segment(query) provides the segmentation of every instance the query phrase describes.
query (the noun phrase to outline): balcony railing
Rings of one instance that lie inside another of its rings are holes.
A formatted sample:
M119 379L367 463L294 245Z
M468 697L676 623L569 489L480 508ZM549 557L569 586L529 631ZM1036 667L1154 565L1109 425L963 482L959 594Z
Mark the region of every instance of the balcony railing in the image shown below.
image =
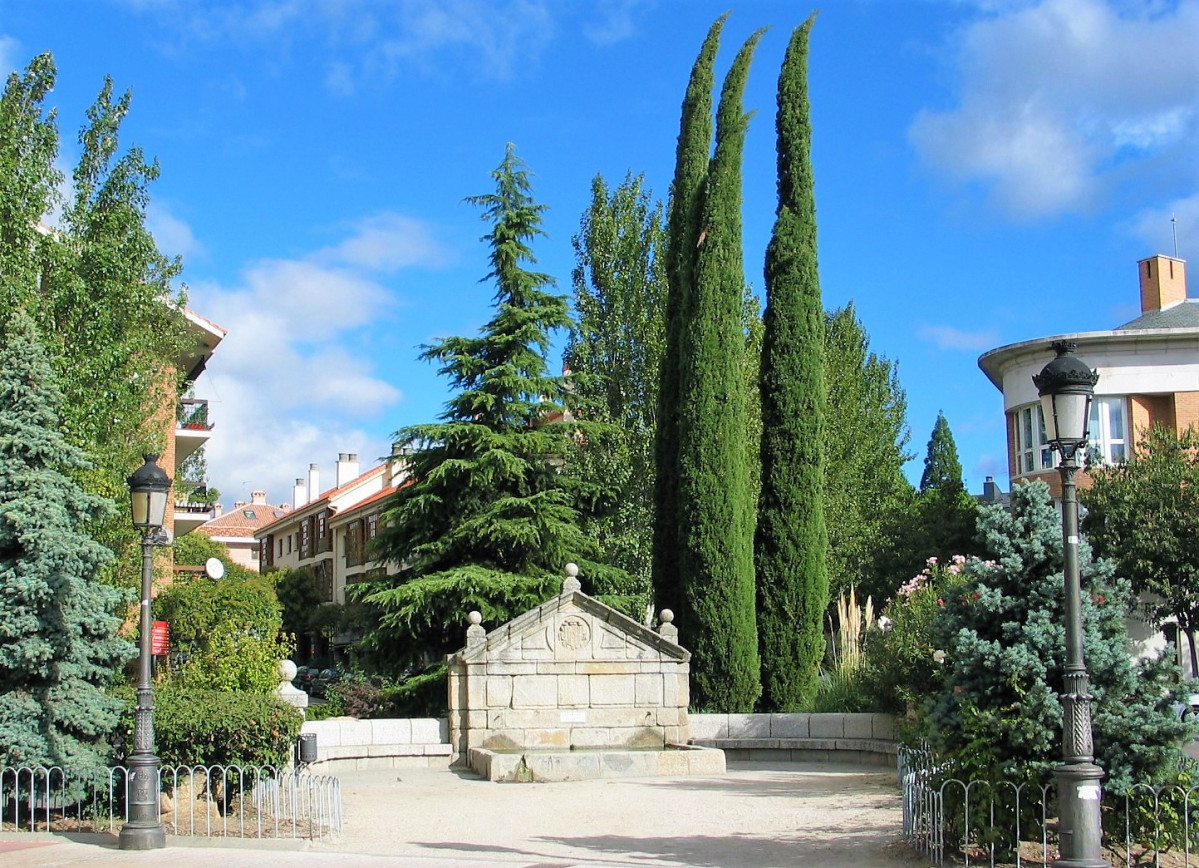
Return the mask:
M208 418L208 401L203 399L182 399L179 404L177 412L177 426L182 429L208 431L213 427Z

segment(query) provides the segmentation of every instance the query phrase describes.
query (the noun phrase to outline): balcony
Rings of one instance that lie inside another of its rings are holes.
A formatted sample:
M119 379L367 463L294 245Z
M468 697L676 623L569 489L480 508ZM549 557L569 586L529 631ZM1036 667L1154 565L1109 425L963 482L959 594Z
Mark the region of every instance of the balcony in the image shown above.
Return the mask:
M177 410L177 419L175 431L175 465L177 470L183 461L203 445L211 436L212 425L209 421L208 400L189 398L180 401Z
M173 509L174 515L174 532L177 537L191 531L215 517L215 511L213 505L203 502L208 492L206 484L202 481L177 479L174 484L175 501Z

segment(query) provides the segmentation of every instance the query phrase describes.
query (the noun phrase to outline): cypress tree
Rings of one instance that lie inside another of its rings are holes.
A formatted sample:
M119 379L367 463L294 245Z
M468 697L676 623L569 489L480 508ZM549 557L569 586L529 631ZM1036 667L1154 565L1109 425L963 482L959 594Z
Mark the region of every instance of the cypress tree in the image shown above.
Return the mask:
M773 235L767 250L765 266L766 303L760 388L762 413L761 464L762 479L755 542L759 644L762 664L763 710L791 712L814 696L824 649L823 621L828 601L827 538L823 508L824 366L824 315L818 271L814 186L810 155L810 122L807 89L808 42L814 15L793 32L778 82L777 137L779 199Z
M536 262L528 242L544 233L540 220L545 207L532 198L528 169L509 144L505 158L493 174L496 192L466 200L481 207L492 230L482 238L490 246L491 279L496 284L495 314L476 337L450 337L424 349L423 359L437 362L459 392L448 401L439 423L411 425L395 433L397 445L411 448L411 483L399 489L387 504L371 555L401 565L398 574L355 588L379 619L360 649L377 665L401 668L434 660L462 645L466 612L477 608L489 624L503 623L558 593L564 564L576 561L591 593L619 595L628 589L628 575L588 559L597 555L595 540L580 529L580 506L595 498L596 483L559 471L575 443L599 440L594 423L563 419L562 406L550 398L563 392L563 377L549 375L546 357L552 331L570 325L566 298L552 292L553 278L528 268Z
M727 13L713 22L693 68L683 103L667 223L666 260L667 286L666 309L666 342L661 363L654 451L655 456L654 527L651 572L654 600L658 607L672 607L681 624L688 622L688 608L683 589L678 553L680 545L679 469L681 361L684 340L683 319L693 282L694 257L700 233L705 184L712 145L712 94L715 80L713 67Z
M754 598L753 538L754 512L749 491L749 456L746 420L747 388L743 360L742 299L745 283L742 258L741 205L741 169L744 140L749 118L742 110L742 98L753 53L762 31L747 39L725 78L717 116L716 148L709 167L691 294L683 311L683 345L679 407L679 511L681 544L677 552L687 606L686 643L693 652L691 694L694 707L732 712L751 712L761 691Z
M110 552L79 529L112 509L111 501L85 493L67 474L90 466L82 451L68 444L58 428L61 397L31 317L20 309L9 318L0 357L0 695L0 766L60 766L73 775L100 767L108 756L104 739L117 723L121 703L104 691L112 675L135 649L116 635L124 613L123 593L96 580L97 573L111 560Z

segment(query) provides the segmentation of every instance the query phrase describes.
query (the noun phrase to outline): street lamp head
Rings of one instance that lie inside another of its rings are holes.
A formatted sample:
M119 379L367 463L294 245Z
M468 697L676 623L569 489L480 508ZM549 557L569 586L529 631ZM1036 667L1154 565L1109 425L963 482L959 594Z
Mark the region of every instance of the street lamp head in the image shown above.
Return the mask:
M167 496L173 480L156 464L158 454L146 454L144 458L144 464L126 480L130 491L132 520L135 526L145 531L162 527L165 519Z
M1087 442L1090 407L1098 375L1073 353L1077 345L1071 341L1057 341L1051 344L1057 355L1033 379L1041 399L1049 444L1065 458L1070 458Z

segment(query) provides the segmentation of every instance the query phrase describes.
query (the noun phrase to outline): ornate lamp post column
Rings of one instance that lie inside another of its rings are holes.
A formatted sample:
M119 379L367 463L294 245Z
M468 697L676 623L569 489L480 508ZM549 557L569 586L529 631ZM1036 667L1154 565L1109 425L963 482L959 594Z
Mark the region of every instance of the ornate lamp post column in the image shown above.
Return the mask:
M159 817L159 759L155 752L151 641L152 631L151 606L154 546L167 543L162 528L165 516L167 498L172 481L156 463L157 455L144 455L145 464L126 480L130 490L133 525L143 531L142 585L141 589L139 671L133 754L128 759L129 818L119 834L119 847L123 850L145 850L165 847L165 833Z
M1093 761L1093 738L1088 675L1084 662L1080 572L1078 558L1078 513L1075 478L1078 467L1078 453L1088 441L1090 406L1098 376L1073 354L1077 344L1061 340L1052 344L1057 356L1033 379L1041 399L1049 443L1061 456L1062 506L1066 644L1063 702L1063 762L1055 771L1058 792L1061 858L1054 862L1055 868L1108 868L1109 863L1102 858L1101 789L1102 770Z

